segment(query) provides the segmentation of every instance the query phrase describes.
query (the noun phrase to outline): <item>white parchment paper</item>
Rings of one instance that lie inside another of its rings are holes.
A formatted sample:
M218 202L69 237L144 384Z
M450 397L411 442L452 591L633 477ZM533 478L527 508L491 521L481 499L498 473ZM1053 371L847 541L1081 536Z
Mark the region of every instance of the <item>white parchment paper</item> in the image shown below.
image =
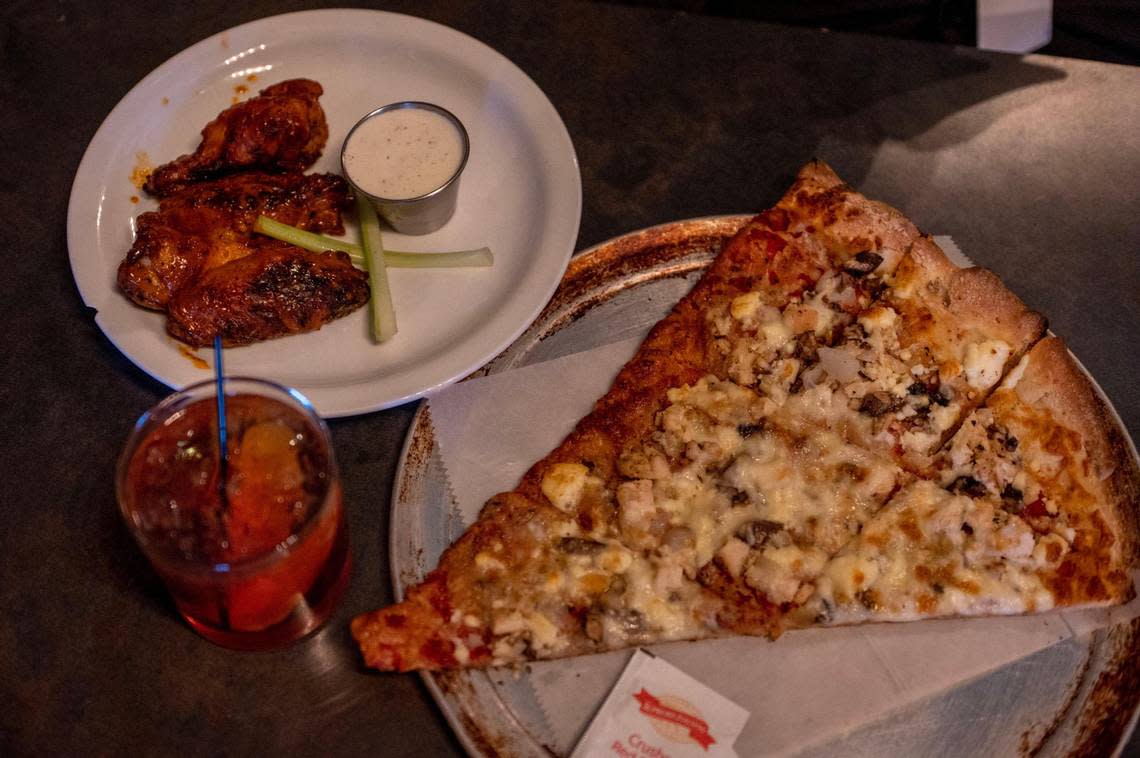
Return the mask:
M1140 600L1121 608L1053 613L1028 617L945 620L789 632L774 642L749 637L655 646L650 650L752 712L735 748L740 755L786 755L835 738L855 728L887 716L895 710L958 685L1066 639L1140 615ZM531 464L551 451L609 387L618 370L634 354L641 339L631 339L519 369L463 382L430 396L429 407L436 438L457 504L466 523L474 521L483 503L494 494L513 488ZM568 754L619 677L632 652L622 652L532 664L527 676L552 729L554 748ZM970 264L948 237L935 239L960 266Z

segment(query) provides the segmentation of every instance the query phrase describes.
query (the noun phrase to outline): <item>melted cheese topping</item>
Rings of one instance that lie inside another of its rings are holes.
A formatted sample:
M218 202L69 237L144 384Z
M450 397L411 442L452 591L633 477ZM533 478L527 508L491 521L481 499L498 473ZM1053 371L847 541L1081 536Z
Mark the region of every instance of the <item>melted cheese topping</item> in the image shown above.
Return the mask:
M1003 382L1002 387L1008 389L1014 389L1020 381L1025 372L1030 360L1028 353L1021 358L1021 359L1010 371Z
M1011 346L1001 340L991 339L968 344L966 348L963 365L967 383L972 387L979 389L984 389L996 384L1001 377L1004 366L1011 353Z
M692 386L669 391L671 403L660 415L660 431L654 439L667 451L680 452L684 463L666 476L629 487L629 505L639 516L636 524L625 524L636 538L649 531L656 518L665 543L680 534L677 544L655 551L658 572L675 565L689 579L718 555L725 568L777 603L803 599L803 587L819 573L828 556L858 532L862 522L884 502L901 474L894 464L848 444L836 432L817 428L795 436L775 427L760 427L763 400L750 390L709 376ZM646 595L630 604L646 614L659 613Z
M800 428L804 421L829 428L857 430L859 444L924 456L933 452L969 406L999 380L1013 348L1003 341L973 334L974 342L965 343L960 335L943 343L933 338L938 331L928 328L911 333L898 307L910 314L900 282L891 291L894 300L869 304L868 294L844 275L834 273L823 276L814 289L791 301L783 310L766 305L759 292L744 293L710 316L714 353L723 356L725 376L740 385L753 387L773 404L770 409L787 408L781 417L789 426ZM840 327L843 335L834 347L828 346Z
M575 511L589 480L593 478L599 485L601 481L591 476L587 467L579 463L555 463L545 475L541 483L541 490L550 502L563 511L570 513Z
M866 621L900 621L939 616L1018 613L1047 610L1053 606L1053 598L1039 574L1057 565L1069 547L1055 535L1039 535L1021 518L1000 508L994 501L953 494L927 480L910 484L864 526L863 532L828 563L817 583L817 591L804 608L821 624L845 624Z
M759 291L748 292L733 299L725 306L713 309L708 320L716 348L724 356L726 377L743 386L757 386L761 392L781 403L803 364L799 359L804 353L803 337L808 334L811 343L828 341L837 324L842 325L851 321L851 314L868 303L868 297L862 289L857 288L850 277L837 273L828 273L823 276L813 289L793 299L782 309L766 305Z
M812 379L801 392L788 396L778 415L782 423L795 427L808 423L852 432L860 444L894 452L902 451L926 455L940 444L945 433L957 422L964 406L951 387L941 384L941 373L927 347L903 346L899 340L900 316L893 308L879 303L863 312L834 348L822 349L819 367L803 375ZM980 376L989 368L983 361L976 369Z
M1021 376L1015 376L1005 382L990 398L986 406L976 410L964 422L944 455L943 485L952 487L961 482L968 482L991 497L1000 498L1004 508L1036 519L1034 525L1037 532L1052 533L1061 541L1072 544L1083 522L1103 506L1100 486L1081 435L1066 428L1047 412L1024 403L1013 389Z

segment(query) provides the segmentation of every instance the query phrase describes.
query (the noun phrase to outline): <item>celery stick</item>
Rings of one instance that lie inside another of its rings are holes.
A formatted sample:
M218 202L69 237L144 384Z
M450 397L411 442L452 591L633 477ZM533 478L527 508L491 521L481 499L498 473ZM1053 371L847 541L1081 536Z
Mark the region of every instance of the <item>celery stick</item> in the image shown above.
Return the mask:
M339 239L316 233L305 231L262 215L255 222L254 231L313 252L335 250L347 253L355 264L364 266L364 257L360 246ZM488 247L450 252L412 252L384 250L384 263L389 267L410 268L486 267L493 265L493 255Z
M425 253L384 250L385 264L391 267L408 268L445 268L468 267L488 267L493 265L493 256L491 250L486 247L476 249L448 252Z
M376 211L370 201L357 197L357 207L361 233L361 243L371 286L371 317L373 338L378 342L383 342L394 336L397 331L396 318L390 292L385 264L381 233Z
M313 252L324 252L330 250L335 250L347 253L354 258L354 262L363 262L363 254L359 246L319 234L302 230L260 214L253 227L253 231L297 246Z

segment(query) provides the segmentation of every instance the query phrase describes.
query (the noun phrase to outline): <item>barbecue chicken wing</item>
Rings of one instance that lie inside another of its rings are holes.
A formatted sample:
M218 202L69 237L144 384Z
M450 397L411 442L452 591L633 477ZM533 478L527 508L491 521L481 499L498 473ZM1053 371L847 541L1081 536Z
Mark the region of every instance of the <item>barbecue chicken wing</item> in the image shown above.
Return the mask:
M278 247L281 243L251 232L259 213L310 231L344 233L341 214L348 201L348 186L340 176L324 174L313 175L248 173L190 185L176 194L162 200L158 210L140 215L137 220L135 241L118 270L118 286L135 303L153 309L164 309L174 294L202 273L267 247Z
M370 294L367 274L353 267L347 255L339 252L310 253L282 243L277 247L264 249L204 272L191 284L175 294L168 308L167 328L171 335L195 347L208 346L218 334L225 346L236 346L290 334L319 329L324 323L343 316L366 303Z
M320 155L328 136L327 121L318 100L324 89L316 82L305 79L294 79L275 84L261 91L258 96L230 107L221 113L202 130L202 142L194 153L182 156L154 170L144 186L153 196L167 197L190 183L231 173L256 169L277 172L300 172L312 165Z
M223 111L202 130L202 143L193 154L185 155L153 171L145 186L148 192L161 198L158 210L137 217L135 241L118 270L118 286L135 304L167 312L167 331L173 336L195 347L209 345L217 335L229 347L315 329L364 305L370 296L367 274L353 267L347 255L333 252L316 254L252 232L259 214L310 231L343 234L342 211L348 202L348 186L341 177L327 174L300 174L318 158L328 136L327 123L317 100L323 88L311 80L297 79L274 84L250 100Z

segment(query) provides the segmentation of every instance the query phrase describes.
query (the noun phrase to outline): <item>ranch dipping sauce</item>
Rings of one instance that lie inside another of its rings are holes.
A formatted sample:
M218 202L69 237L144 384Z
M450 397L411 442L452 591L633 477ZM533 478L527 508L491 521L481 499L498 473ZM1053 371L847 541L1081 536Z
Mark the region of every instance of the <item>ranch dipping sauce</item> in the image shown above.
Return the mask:
M343 168L357 187L378 198L404 200L423 196L445 185L460 167L464 157L464 142L459 131L451 120L433 110L417 107L402 107L383 111L364 120L354 129L346 141L342 159Z
M431 103L408 101L386 105L367 114L349 132L341 150L341 162L344 175L357 192L370 200L382 218L397 231L408 234L424 234L438 229L450 219L455 210L460 176L467 162L470 146L466 130L460 121L448 111Z

